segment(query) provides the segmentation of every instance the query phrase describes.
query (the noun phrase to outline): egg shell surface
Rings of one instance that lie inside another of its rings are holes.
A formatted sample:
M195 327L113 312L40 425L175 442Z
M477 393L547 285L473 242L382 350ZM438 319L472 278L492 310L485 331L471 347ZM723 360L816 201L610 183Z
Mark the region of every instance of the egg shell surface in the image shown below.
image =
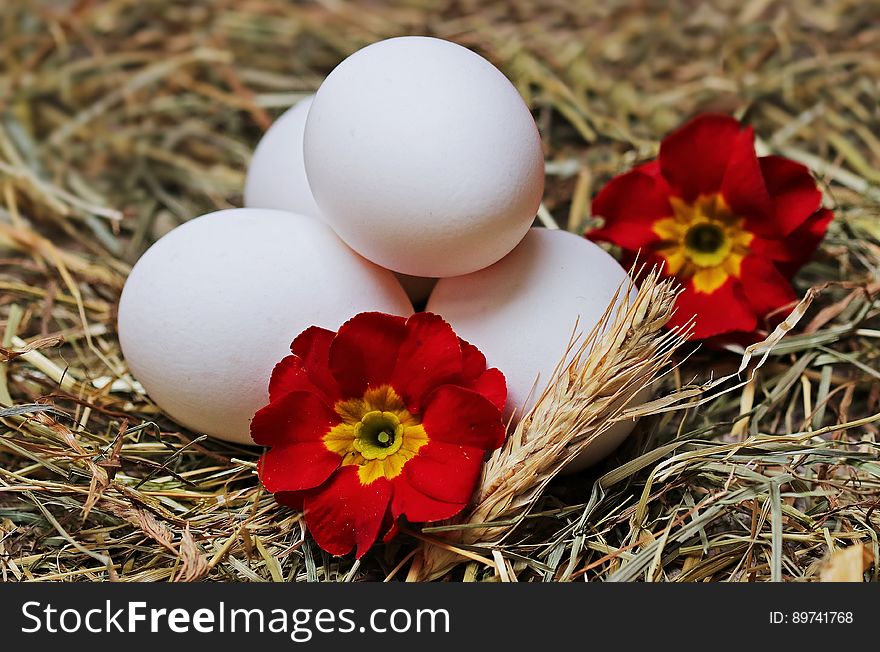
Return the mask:
M629 276L616 260L592 242L571 233L534 227L510 254L492 266L471 274L439 280L425 308L444 317L460 337L477 346L485 355L490 366L498 367L505 375L508 388L507 414L513 413L515 421L534 406L566 352L576 326L578 334L587 336L600 320L620 287L626 288ZM583 467L610 453L632 430L633 422L620 422L594 441L569 470Z
M252 443L248 430L253 413L268 402L268 380L275 365L290 352L291 340L312 324L334 330L358 312L379 311L407 317L413 312L410 302L392 274L352 252L327 225L313 218L274 210L245 208L219 211L188 221L156 242L134 266L123 290L119 305L118 330L123 354L134 377L141 382L152 400L177 422L197 432L240 443Z
M306 119L315 95L311 95L303 99L283 113L266 132L257 145L248 168L244 190L244 203L246 207L282 210L323 220L320 211L313 197L305 171L303 153L303 138ZM419 277L402 274L395 274L412 303L424 305L437 279Z
M544 166L540 137L534 121L520 94L496 67L470 50L450 42L430 37L398 37L368 45L339 64L319 88L307 120L304 141L305 166L312 192L327 222L350 246L370 260L395 271L420 277L445 277L469 273L495 263L517 245L532 224L543 194Z
M320 212L315 202L306 176L303 157L303 138L306 121L314 96L310 95L294 105L277 118L258 143L248 167L244 190L244 207L284 210L316 218L320 218Z

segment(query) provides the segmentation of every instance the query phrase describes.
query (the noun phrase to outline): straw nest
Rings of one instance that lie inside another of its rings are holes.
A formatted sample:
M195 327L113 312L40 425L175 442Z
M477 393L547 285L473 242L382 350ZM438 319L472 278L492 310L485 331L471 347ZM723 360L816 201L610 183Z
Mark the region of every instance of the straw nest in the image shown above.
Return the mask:
M554 1L486 2L419 0L397 3L269 3L253 0L177 3L160 0L7 0L0 7L0 432L0 576L4 580L127 580L347 581L388 579L732 581L877 579L880 476L878 457L880 308L880 128L878 124L880 41L871 3L761 0L648 4ZM580 231L590 220L589 197L612 175L653 154L662 135L698 110L730 111L756 127L760 148L804 162L815 171L837 216L817 257L795 280L804 299L775 333L747 351L702 349L661 328L672 308L675 286L649 275L630 307L572 344L574 358L488 464L473 506L452 522L408 529L359 561L326 557L309 539L300 515L277 505L256 481L257 450L214 441L180 429L149 402L128 374L115 337L115 306L127 272L148 244L180 222L207 211L238 205L249 152L275 115L308 91L346 54L378 38L405 33L426 33L456 40L485 54L507 73L533 108L546 144L548 188L540 219L546 226ZM604 463L580 474L558 476L559 468L615 422L642 416L631 438ZM658 398L635 409L621 407L646 382Z

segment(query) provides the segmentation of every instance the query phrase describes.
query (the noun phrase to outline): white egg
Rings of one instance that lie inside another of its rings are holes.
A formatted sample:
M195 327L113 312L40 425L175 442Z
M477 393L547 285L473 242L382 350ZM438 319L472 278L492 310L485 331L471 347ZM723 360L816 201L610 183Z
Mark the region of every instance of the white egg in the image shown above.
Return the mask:
M303 156L303 137L306 121L314 96L310 95L300 101L285 112L274 122L258 143L248 168L244 191L244 203L246 207L284 210L313 217L320 217L320 212L313 198L305 172Z
M303 137L306 119L315 95L310 95L299 102L285 112L276 120L258 143L247 172L244 191L244 203L246 207L282 210L324 220L313 197L305 171L303 155ZM425 303L437 279L395 274L414 305Z
M629 282L628 274L612 257L592 242L568 232L534 227L510 254L492 266L471 274L440 280L428 301L427 310L443 316L453 327L459 336L477 346L486 356L488 363L504 372L508 386L507 411L517 419L533 407L551 379L558 364L564 356L576 327L579 334L586 335L596 326L620 287ZM613 427L592 444L567 470L582 468L609 454L632 430L633 422L622 422Z
M212 213L185 223L156 242L133 267L119 302L118 330L122 350L133 376L140 381L153 401L173 419L194 431L233 441L250 444L249 425L252 415L268 401L268 382L273 366L288 354L292 340L311 324L334 330L359 311L379 311L408 317L413 308L393 274L356 255L323 223L312 218L268 209L233 209Z
M533 222L543 192L544 168L540 138L534 120L518 92L499 70L474 52L448 41L425 37L399 37L375 43L353 54L333 70L318 90L307 120L304 141L305 164L312 192L326 220L351 247L375 263L404 274L426 277L446 277L472 272L498 261L518 244Z

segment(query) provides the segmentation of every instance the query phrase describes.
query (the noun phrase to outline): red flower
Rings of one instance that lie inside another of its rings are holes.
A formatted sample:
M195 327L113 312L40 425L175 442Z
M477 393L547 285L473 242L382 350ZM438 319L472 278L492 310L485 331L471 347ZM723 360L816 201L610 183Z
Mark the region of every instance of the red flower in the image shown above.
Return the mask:
M789 279L810 257L822 239L834 214L820 207L821 194L806 167L778 156L756 157L753 131L727 116L705 114L694 119L662 141L658 159L611 180L593 200L593 213L605 218L605 226L586 235L591 239L608 241L620 246L630 259L637 251L649 264L665 262L665 274L679 278L685 286L670 326L680 325L697 316L692 338L701 339L727 333L753 333L771 313L797 300Z
M260 460L259 478L279 503L303 509L305 520L316 542L330 554L344 555L356 547L360 558L382 533L390 540L400 516L416 522L438 521L455 515L468 503L479 479L486 452L501 446L505 433L502 412L506 398L505 377L496 369L487 369L484 354L457 337L448 323L435 314L419 313L407 319L379 313L360 313L335 332L316 327L305 330L291 344L292 355L285 358L273 370L269 387L270 403L255 414L250 431L255 443L270 447Z

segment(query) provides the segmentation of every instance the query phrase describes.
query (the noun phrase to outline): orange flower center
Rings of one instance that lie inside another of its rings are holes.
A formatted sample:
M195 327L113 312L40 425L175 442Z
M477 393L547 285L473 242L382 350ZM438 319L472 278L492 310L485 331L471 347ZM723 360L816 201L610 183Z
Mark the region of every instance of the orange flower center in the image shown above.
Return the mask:
M694 289L699 293L711 294L723 285L729 277L740 278L742 261L749 252L749 246L755 236L744 228L745 220L732 212L720 194L699 196L692 204L675 197L669 198L675 215L656 221L652 229L662 240L657 247L658 253L665 258L668 272L683 279L693 279Z
M324 437L325 446L342 457L342 466L357 465L361 484L366 485L382 477L392 479L401 473L406 462L417 454L418 450L428 442L427 434L420 421L407 410L401 398L388 384L380 387L368 389L363 397L339 401L334 407L342 422L330 430Z

